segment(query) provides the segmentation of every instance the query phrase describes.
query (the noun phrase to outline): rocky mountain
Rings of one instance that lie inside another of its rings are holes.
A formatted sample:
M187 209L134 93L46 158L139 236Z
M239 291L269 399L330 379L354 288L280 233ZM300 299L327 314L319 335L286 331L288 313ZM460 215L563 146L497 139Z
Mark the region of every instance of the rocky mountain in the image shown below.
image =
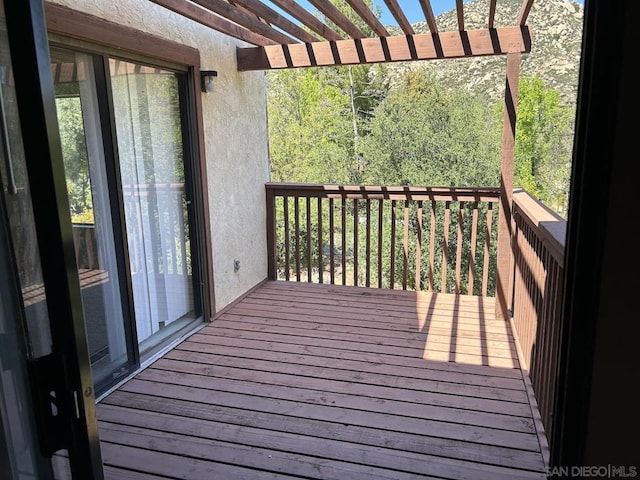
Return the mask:
M583 8L581 4L564 0L536 0L530 12L528 22L532 32L532 48L530 53L522 56L521 76L539 76L547 86L558 90L567 105L573 106L575 101L581 50L583 19ZM453 87L462 87L480 95L486 95L488 101L494 102L503 98L505 79L505 56L495 56L470 59L442 60L389 64L389 74L392 82L399 77L400 72L415 69L424 69L442 82ZM486 28L489 9L489 0L477 0L464 4L465 26L468 30ZM495 27L515 24L522 0L497 0ZM441 31L457 30L457 19L455 9L444 13L437 17L437 24ZM427 22L420 22L413 25L417 33L428 33ZM398 27L388 27L392 34L402 34Z

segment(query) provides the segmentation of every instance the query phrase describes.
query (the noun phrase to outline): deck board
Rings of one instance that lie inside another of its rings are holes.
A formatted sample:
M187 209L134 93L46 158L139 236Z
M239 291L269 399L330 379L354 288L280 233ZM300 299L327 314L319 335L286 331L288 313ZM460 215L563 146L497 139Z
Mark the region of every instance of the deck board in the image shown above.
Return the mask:
M426 478L469 479L544 479L544 466L531 409L508 325L493 318L494 299L301 283L267 282L220 314L218 318L103 399L97 407L107 477L120 478L128 468L141 478L212 478L407 479Z

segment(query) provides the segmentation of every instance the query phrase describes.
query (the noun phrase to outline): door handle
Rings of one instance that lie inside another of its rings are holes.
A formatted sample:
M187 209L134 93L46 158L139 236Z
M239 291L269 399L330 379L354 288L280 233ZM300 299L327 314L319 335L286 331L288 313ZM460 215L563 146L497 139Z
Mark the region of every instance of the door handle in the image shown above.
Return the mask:
M70 447L71 443L70 433L72 429L69 423L75 420L77 416L77 397L74 399L74 393L65 387L63 380L65 378L62 357L52 352L51 354L28 361L29 376L33 395L36 425L41 452L43 456L50 457L56 452Z

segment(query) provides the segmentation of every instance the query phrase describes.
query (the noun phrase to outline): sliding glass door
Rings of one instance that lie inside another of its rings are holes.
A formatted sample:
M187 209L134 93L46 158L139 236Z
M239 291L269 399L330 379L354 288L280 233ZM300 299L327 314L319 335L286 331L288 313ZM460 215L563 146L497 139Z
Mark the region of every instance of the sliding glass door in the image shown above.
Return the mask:
M194 319L199 313L194 304L192 265L187 197L185 193L185 167L178 76L172 72L114 59L110 59L109 64L123 198L135 310L137 336L142 354L150 351Z
M107 385L128 372L135 363L135 358L130 355L135 335L130 326L129 310L124 279L126 275L126 263L117 259L123 245L114 226L118 224L117 210L112 209L116 188L116 179L108 176L96 76L100 74L100 58L67 50L51 48L52 70L56 95L56 104L76 254L94 383L98 386Z
M97 390L101 391L134 369L182 332L201 319L203 310L199 295L194 295L194 282L198 282L190 224L193 220L192 206L188 198L188 161L185 154L184 107L184 74L100 55L83 53L53 46L51 52L58 118L77 259L93 374Z

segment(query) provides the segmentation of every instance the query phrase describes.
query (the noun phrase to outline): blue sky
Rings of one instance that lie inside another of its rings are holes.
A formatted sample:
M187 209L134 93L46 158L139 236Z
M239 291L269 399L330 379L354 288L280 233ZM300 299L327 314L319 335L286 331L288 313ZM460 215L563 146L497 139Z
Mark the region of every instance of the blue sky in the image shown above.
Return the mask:
M410 23L425 21L425 17L421 8L419 0L397 0L400 6L407 17ZM435 15L437 16L447 11L455 9L456 0L431 0L431 5ZM373 0L374 5L379 5L381 10L381 21L383 25L397 25L395 18L389 12L383 0ZM271 3L269 6L281 14L294 22L299 24L299 22ZM314 12L314 7L305 0L296 0L301 6L311 12ZM571 0L583 4L585 0ZM467 3L472 0L463 0Z
M420 21L425 21L424 15L418 0L398 0L398 2L410 23L414 23ZM444 12L451 10L455 8L455 0L432 0L431 5L435 15L439 15ZM397 23L386 7L383 0L374 0L374 4L380 6L382 12L381 23L384 25L395 25ZM466 4L468 0L465 1Z
M418 0L398 0L398 2L411 24L420 21L425 21L424 15L421 8ZM436 16L447 11L455 9L455 0L431 0L431 6ZM397 23L386 7L383 0L373 0L375 4L380 6L382 12L381 23L384 25L395 25ZM585 0L578 0L578 3L583 4ZM469 0L465 0L466 4Z

